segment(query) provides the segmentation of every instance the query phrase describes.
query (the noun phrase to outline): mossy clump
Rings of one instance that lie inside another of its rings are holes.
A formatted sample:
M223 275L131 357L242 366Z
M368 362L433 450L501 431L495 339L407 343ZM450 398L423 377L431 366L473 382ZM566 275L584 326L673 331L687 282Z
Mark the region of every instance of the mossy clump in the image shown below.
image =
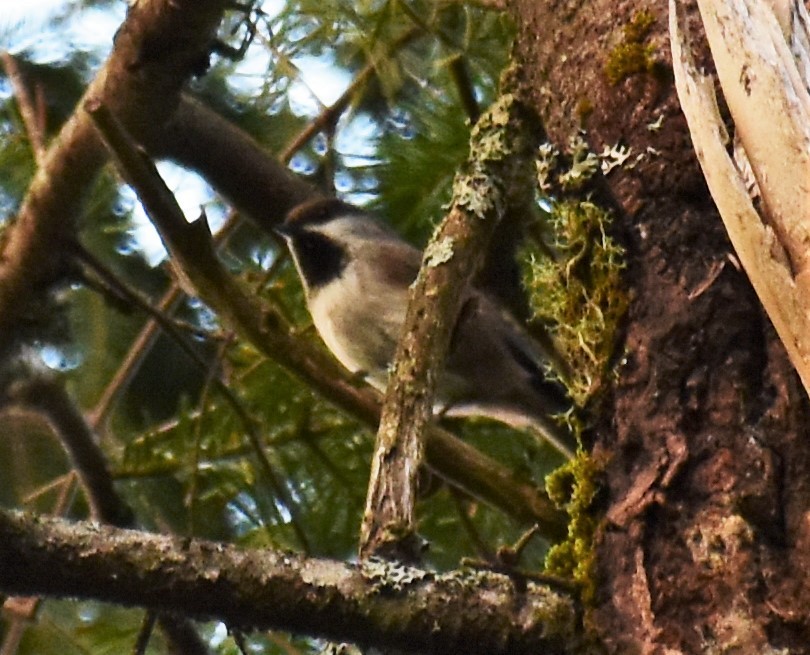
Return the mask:
M526 250L524 259L526 283L533 316L547 325L559 353L569 370L568 379L564 380L575 403L582 407L599 387L600 382L610 369L617 334L629 301L622 283L623 249L607 232L610 220L609 213L590 201L562 200L552 202L549 214L550 230L555 236L554 257L537 250Z
M546 573L573 580L580 589L580 599L586 606L592 603L596 588L593 542L596 523L590 510L598 490L598 475L601 468L591 455L580 450L574 458L550 474L546 479L547 492L553 501L569 515L568 537L562 542L553 546L548 552L546 558Z
M649 11L643 10L635 14L631 21L624 28L622 41L613 48L609 54L605 67L605 73L610 84L615 85L634 74L645 73L656 74L659 64L653 56L654 47L646 42L648 36L655 21L655 17Z

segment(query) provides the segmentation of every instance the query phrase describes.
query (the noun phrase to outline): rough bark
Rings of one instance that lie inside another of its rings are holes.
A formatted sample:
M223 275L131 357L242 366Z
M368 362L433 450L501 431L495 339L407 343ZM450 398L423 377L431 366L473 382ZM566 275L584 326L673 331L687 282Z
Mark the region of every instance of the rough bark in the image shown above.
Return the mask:
M505 654L562 653L579 642L577 613L573 600L530 581L517 581L500 574L478 573L441 575L376 560L354 565L269 550L242 550L232 546L27 516L19 513L0 512L0 588L14 593L93 598L129 605L133 604L204 619L217 618L233 628L280 629L358 643L425 653Z
M606 180L619 209L614 228L627 250L627 285L632 297L618 368L605 416L595 433L594 451L604 462L605 501L596 546L599 589L589 622L611 652L723 652L762 653L771 648L788 648L791 653L810 653L810 596L804 581L809 566L810 443L807 437L807 403L796 376L744 274L740 271L698 168L672 82L665 2L613 1L545 3L516 0L510 6L519 26L518 51L530 74L534 100L552 140L563 145L581 122L594 152L622 141L646 157L633 169L616 169ZM655 19L643 41L650 57L641 71L611 82L607 65L627 39L625 28L646 11ZM685 4L695 41L702 43L692 4ZM705 50L699 64L709 65Z

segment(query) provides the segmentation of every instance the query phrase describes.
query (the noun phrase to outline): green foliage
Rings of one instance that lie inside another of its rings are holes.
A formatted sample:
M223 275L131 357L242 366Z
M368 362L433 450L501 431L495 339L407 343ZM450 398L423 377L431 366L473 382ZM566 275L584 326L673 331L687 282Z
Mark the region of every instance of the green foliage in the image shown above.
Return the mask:
M140 630L145 614L143 610L118 608L91 602L76 603L72 601L48 601L40 612L36 630L27 630L19 651L34 653L38 655L115 655L125 652L131 652ZM165 652L165 642L157 630L146 651L147 655L158 655Z

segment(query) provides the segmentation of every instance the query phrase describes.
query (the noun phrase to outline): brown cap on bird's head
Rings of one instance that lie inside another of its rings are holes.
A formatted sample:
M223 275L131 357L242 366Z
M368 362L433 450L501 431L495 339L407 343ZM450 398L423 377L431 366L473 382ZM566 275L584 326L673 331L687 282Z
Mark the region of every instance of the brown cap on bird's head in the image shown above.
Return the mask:
M296 205L287 215L284 222L284 227L291 227L295 225L315 225L325 223L341 215L349 215L359 213L361 210L339 199L319 197Z
M317 230L319 226L325 226L334 221L351 217L362 217L366 220L354 223L352 232L357 237L370 236L377 239L382 238L394 240L400 239L387 224L377 219L365 210L339 199L320 197L300 204L293 208L288 214L283 224L273 230L285 238L294 237L305 231Z

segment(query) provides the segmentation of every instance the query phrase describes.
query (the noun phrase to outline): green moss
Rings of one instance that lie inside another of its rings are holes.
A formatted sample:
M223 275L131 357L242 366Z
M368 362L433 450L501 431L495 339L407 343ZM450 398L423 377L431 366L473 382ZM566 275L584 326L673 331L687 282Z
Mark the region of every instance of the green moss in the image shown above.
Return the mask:
M610 51L605 67L605 73L610 84L615 85L634 74L647 73L658 75L659 63L653 58L654 46L645 43L656 18L648 11L644 10L636 13L631 22L624 27L623 40Z
M552 547L546 556L546 573L574 580L581 589L581 600L587 607L593 600L596 588L593 542L596 522L589 511L598 491L597 477L601 467L590 455L580 450L576 457L549 475L546 480L547 490L551 499L567 512L569 516L568 536L565 541Z
M601 381L609 371L618 330L628 304L627 296L622 284L623 250L607 233L610 215L591 201L567 201L554 202L549 217L552 231L557 239L553 247L556 256L551 258L538 249L524 251L524 275L534 316L548 326L558 352L571 370L565 382L577 406L583 406L599 387Z
M575 403L581 407L592 401L604 378L610 374L617 334L629 301L622 283L623 249L607 234L611 215L591 201L563 200L552 203L549 217L551 230L555 235L554 256L535 251L525 253L526 277L533 313L548 325L557 349L570 368L565 382ZM586 606L592 601L595 591L593 537L597 525L592 506L598 490L598 477L602 465L582 450L575 458L550 475L546 482L549 495L569 516L568 538L548 551L546 563L548 573L571 579L581 588L581 597ZM578 431L581 427L572 416L573 430Z

